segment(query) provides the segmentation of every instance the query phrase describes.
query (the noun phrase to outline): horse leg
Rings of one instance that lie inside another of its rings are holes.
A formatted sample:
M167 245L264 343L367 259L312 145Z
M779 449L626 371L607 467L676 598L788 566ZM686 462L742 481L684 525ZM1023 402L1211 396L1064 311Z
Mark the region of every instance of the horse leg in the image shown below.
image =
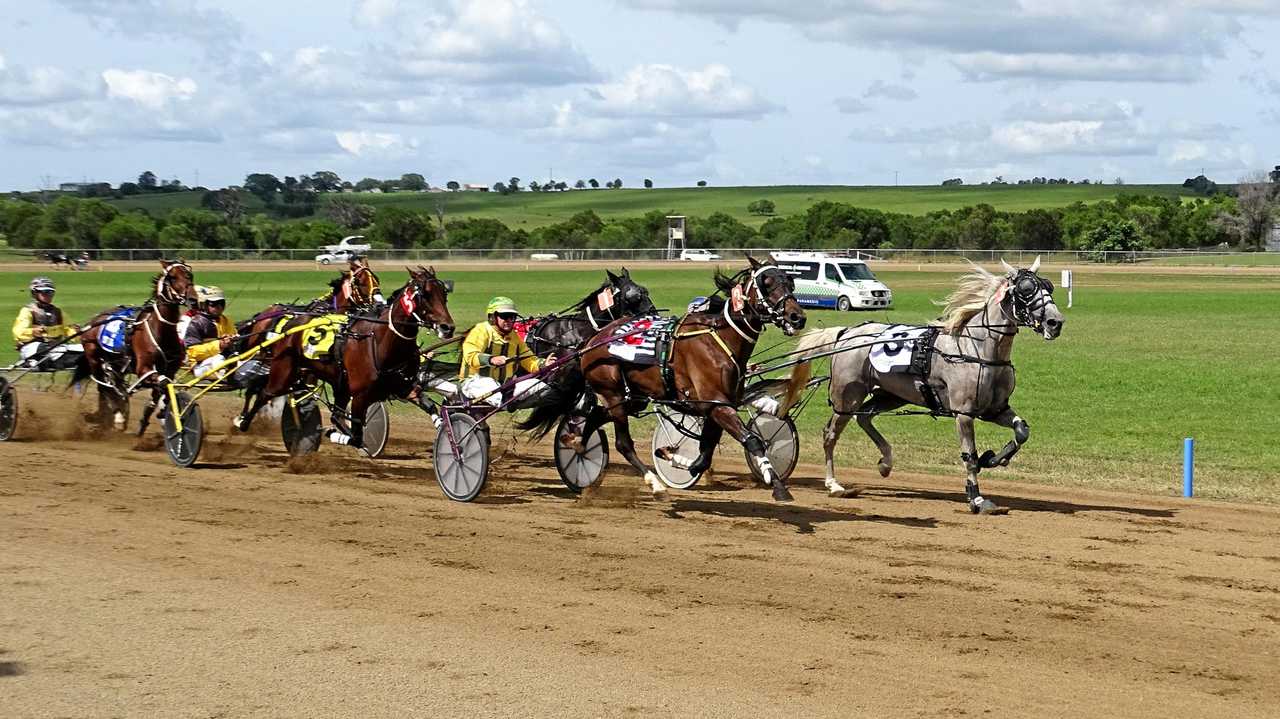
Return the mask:
M606 396L602 398L608 403L609 408L608 413L614 424L615 430L615 447L633 467L648 485L654 497L659 498L665 496L666 487L654 471L645 464L636 453L634 443L629 431L629 420L624 401L620 398Z
M141 437L145 432L149 424L152 413L156 410L163 398L163 385L159 383L152 384L150 400L144 408L140 421L137 436Z
M713 422L704 422L703 430L699 438L699 455L689 467L688 470L693 477L700 477L710 469L714 453L723 435L723 428L720 424Z
M860 411L862 403L866 396L866 387L862 383L850 382L840 388L837 396L832 398L833 413L824 429L823 438L825 461L825 472L824 485L831 497L845 497L856 496L860 491L855 488L846 488L839 483L836 478L834 462L834 453L840 437L851 418Z
M348 444L357 450L363 446L363 425L370 403L369 398L370 392L366 391L352 397L349 423L350 431L350 439Z
M993 468L999 466L1007 466L1012 458L1029 439L1029 425L1010 408L1007 408L997 416L984 419L998 425L1012 429L1014 433L1014 439L1010 441L997 453L987 449L977 461L982 468Z
M241 432L247 432L255 416L269 401L286 393L292 387L296 377L295 367L293 358L285 353L272 358L267 379L264 386L253 397L253 404L248 410L233 420L233 426ZM246 397L246 407L248 404L248 397Z
M857 423L872 440L880 451L882 456L878 463L878 471L882 477L888 477L892 471L893 463L892 447L873 424L874 417L882 412L894 410L904 405L906 401L892 395L876 392L863 405L857 416Z
M766 444L762 438L744 426L734 408L726 405L718 405L710 413L710 417L733 437L743 445L756 463L767 485L771 485L773 498L777 501L792 501L793 497L781 476L777 474L768 458Z
M974 434L974 421L972 416L957 414L956 419L956 425L961 447L961 458L965 465L967 474L966 481L966 495L971 512L978 514L988 514L1003 513L1003 509L990 500L982 496L978 484L977 477L981 467L976 451L976 444Z

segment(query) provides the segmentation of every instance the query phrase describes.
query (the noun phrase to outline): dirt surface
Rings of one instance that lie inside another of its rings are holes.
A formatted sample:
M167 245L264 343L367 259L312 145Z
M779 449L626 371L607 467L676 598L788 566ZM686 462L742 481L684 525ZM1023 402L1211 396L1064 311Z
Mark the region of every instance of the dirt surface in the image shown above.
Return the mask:
M430 472L428 426L420 417L396 414L389 458L369 461L336 446L291 464L269 423L250 436L222 434L232 413L227 403L206 402L207 446L197 469L172 467L157 442L86 432L72 399L25 393L17 438L0 446L0 588L0 716L955 716L1275 717L1280 705L1280 509L1057 489L986 480L985 492L1013 509L1007 517L974 517L964 509L959 477L849 475L867 486L857 499L828 499L812 466L799 468L795 504L780 506L744 477L719 474L709 485L657 502L639 493L639 480L618 472L584 500L560 486L545 449L499 441L490 486L475 504L445 501Z

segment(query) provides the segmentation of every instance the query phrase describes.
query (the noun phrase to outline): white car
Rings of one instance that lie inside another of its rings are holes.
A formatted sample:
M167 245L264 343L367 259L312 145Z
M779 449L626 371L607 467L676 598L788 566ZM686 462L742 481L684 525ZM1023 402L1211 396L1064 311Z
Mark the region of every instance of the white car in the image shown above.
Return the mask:
M334 263L347 263L355 253L346 249L329 252L324 252L319 254L315 257L315 261L322 265L328 265Z
M721 256L706 249L686 249L681 251L679 258L682 261L690 261L707 262L720 260Z
M780 252L769 254L776 265L793 278L797 303L805 307L835 309L842 311L861 309L887 309L892 307L892 291L875 277L864 261L855 259L829 256L824 253L806 252Z

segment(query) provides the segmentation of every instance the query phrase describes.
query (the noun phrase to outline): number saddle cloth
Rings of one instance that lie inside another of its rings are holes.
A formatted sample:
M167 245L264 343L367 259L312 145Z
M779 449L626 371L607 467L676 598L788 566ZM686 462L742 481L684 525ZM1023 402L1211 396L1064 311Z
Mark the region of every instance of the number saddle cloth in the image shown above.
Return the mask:
M663 318L655 314L630 320L615 329L614 338L606 347L609 354L628 363L649 366L663 364L669 353L670 338L677 318L673 317Z
M301 342L303 356L309 360L332 361L335 357L334 351L336 338L343 332L350 318L347 314L325 314L311 319L295 331L300 332L302 336ZM272 332L268 333L267 338L272 339L287 331L285 325L293 319L293 315L284 315L276 324Z
M119 308L111 313L108 318L99 328L97 341L100 348L114 354L119 354L125 351L129 335L132 330L133 322L139 312L138 308Z
M934 387L927 381L931 371L931 359L935 349L935 339L941 328L933 326L890 325L873 337L863 340L872 344L869 359L873 369L880 374L905 374L913 377L915 386L925 399L926 406L933 412L945 412Z

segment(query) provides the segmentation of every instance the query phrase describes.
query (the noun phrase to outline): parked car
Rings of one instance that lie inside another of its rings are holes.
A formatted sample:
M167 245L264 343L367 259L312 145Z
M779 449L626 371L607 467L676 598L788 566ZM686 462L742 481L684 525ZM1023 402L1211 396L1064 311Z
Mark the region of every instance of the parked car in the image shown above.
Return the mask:
M315 257L315 261L322 265L327 265L335 263L347 263L356 253L350 250L343 249L343 250L330 251L322 252Z
M706 249L686 249L681 251L679 258L682 261L690 261L707 262L720 260L721 256Z
M886 309L892 306L892 292L872 274L865 262L851 258L829 256L823 252L780 252L769 254L777 266L794 279L796 301L803 306L847 311L857 309Z

